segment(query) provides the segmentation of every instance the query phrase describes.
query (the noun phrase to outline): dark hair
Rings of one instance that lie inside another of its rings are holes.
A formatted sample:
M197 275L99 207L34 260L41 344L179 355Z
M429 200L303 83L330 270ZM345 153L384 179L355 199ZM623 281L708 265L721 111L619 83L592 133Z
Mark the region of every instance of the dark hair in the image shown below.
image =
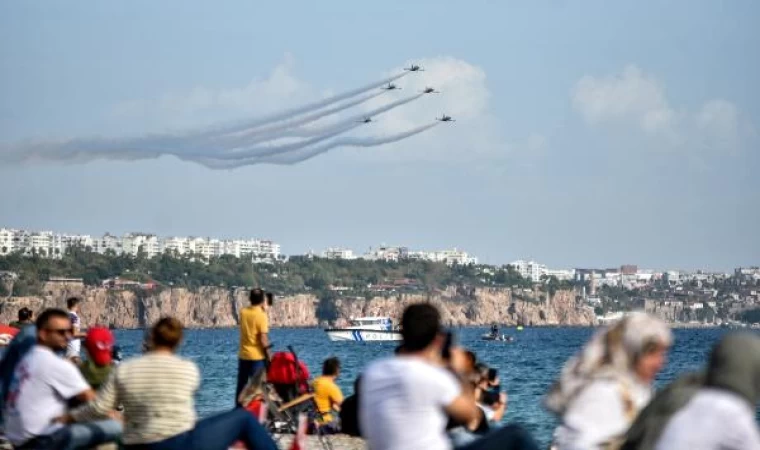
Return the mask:
M250 301L252 305L259 305L263 303L265 299L265 294L263 290L259 288L255 288L250 291Z
M337 375L339 370L341 366L340 361L337 357L330 357L323 362L322 374L326 376L330 376Z
M266 292L265 295L267 303L268 306L272 306L272 305L274 301L274 294L271 292Z
M21 321L26 321L31 319L33 315L32 310L26 307L22 307L18 312L18 320Z
M47 327L51 319L58 318L65 319L69 320L69 313L61 309L55 308L50 308L43 311L37 318L35 324L38 331L43 329Z
M470 364L473 369L474 369L477 363L477 358L476 354L472 351L466 351L465 354L468 364Z
M432 305L428 303L420 303L410 305L404 310L401 321L401 332L403 339L403 343L404 351L414 352L424 349L430 345L441 330L441 324L440 315L437 309Z
M163 317L153 327L151 331L151 336L153 347L165 347L173 350L180 344L183 336L183 325L178 319L171 317Z
M66 301L67 307L70 309L74 307L80 303L81 301L81 299L77 297L69 297Z

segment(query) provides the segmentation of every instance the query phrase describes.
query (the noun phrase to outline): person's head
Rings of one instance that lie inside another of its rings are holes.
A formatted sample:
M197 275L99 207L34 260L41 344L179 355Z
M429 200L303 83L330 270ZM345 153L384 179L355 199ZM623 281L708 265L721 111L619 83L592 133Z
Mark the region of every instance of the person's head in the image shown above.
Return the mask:
M672 333L668 325L662 320L643 313L636 313L628 316L621 322L622 330L622 345L629 358L633 371L640 380L646 383L652 383L657 375L662 369L666 362L667 351L672 343Z
M107 366L111 364L113 360L114 341L114 336L108 328L96 326L89 329L84 340L84 346L88 354L88 358L98 366Z
M341 366L339 359L336 357L330 357L323 362L322 375L327 376L337 377L339 375Z
M619 377L643 384L651 384L665 363L667 351L672 342L672 334L667 324L658 318L642 313L631 313L609 328L599 330L584 346L580 352L568 360L561 372L560 378L552 385L544 401L545 406L554 413L562 415L580 392L589 384L600 378Z
M153 351L158 350L164 350L175 351L182 341L183 333L183 326L181 322L175 318L171 317L163 317L152 328L150 334L150 339L148 344L148 348Z
M715 346L711 354L708 366L706 384L709 386L734 392L749 402L753 407L760 399L760 337L750 332L738 332L727 335Z
M265 303L266 307L268 308L272 307L274 300L274 294L271 292L266 292L265 295L266 300Z
M441 321L439 312L433 305L426 303L411 304L404 310L401 321L401 330L404 352L409 353L414 353L434 349L440 351L443 345L444 337L441 331Z
M255 288L250 291L250 301L251 305L256 306L262 306L265 302L265 294L263 290L259 288Z
M476 380L476 384L478 387L485 388L488 386L488 375L489 367L482 363L477 363L475 367Z
M37 343L54 351L61 351L65 350L72 335L72 325L67 312L63 310L51 308L45 310L38 316L36 321L37 337Z
M18 312L18 321L21 322L31 322L33 315L33 314L32 310L26 307L22 307Z
M69 311L76 312L78 309L80 302L81 304L81 299L77 297L71 297L66 300L67 307Z

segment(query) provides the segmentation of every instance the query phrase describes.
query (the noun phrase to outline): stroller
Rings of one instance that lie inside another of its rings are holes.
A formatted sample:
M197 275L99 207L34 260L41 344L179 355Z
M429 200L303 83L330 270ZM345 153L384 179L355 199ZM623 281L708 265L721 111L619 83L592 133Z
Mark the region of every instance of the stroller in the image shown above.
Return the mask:
M282 435L296 435L299 427L299 416L304 415L308 418L309 428L313 434L317 435L322 449L331 450L333 447L326 432L319 426L321 416L314 401L314 395L310 387L310 376L308 368L297 356L293 348L289 346L287 352L278 352L272 355L271 360L265 374L263 368L250 380L241 394L238 402L260 419L265 427L274 437L277 442Z

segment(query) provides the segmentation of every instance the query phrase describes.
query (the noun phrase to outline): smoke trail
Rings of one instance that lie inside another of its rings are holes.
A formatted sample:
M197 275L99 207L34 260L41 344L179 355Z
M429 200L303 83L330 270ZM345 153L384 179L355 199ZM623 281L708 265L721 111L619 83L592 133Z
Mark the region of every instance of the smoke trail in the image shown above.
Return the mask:
M307 160L324 153L334 148L343 147L369 147L382 145L399 141L408 138L437 126L440 123L436 122L418 127L408 131L385 137L363 138L350 137L335 140L321 146L283 154L272 155L267 157L255 157L238 160L227 161L214 158L208 158L196 159L195 161L211 169L233 169L249 165L262 164L292 165Z
M336 113L363 103L383 94L384 91L364 96L356 100L346 103L294 120L290 120L278 125L256 128L236 133L232 136L225 136L215 139L224 142L224 144L234 146L239 145L244 142L250 144L270 140L274 137L307 137L321 134L323 130L302 130L298 132L290 133L280 133L280 132L313 122Z
M261 157L298 150L324 141L349 131L361 125L361 123L354 122L349 124L343 124L334 127L329 131L310 139L305 140L289 144L259 147L254 147L243 151L223 153L223 154L197 153L177 152L169 151L165 153L180 157L181 159L193 161L199 158L214 158L220 160L236 160L257 157Z
M203 133L200 137L211 135L237 132L273 123L299 115L320 109L340 101L345 100L377 88L406 76L410 72L404 72L350 91L342 93L302 106L294 108L256 119L243 122L237 124L209 130Z
M188 160L195 160L199 158L213 158L221 160L240 160L255 157L259 157L294 151L309 147L315 144L344 133L353 129L362 124L361 119L368 116L375 116L416 100L425 94L415 94L415 95L402 99L374 109L364 114L355 116L347 119L329 128L325 129L319 130L319 135L313 138L294 143L274 146L254 147L245 148L220 154L209 152L192 153L188 152L168 151L166 153L175 155ZM268 140L272 140L271 136Z

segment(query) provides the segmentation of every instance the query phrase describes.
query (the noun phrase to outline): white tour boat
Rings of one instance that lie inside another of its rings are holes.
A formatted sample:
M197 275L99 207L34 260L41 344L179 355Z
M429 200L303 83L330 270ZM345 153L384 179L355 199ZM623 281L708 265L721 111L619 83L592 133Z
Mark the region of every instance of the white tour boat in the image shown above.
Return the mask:
M325 330L328 336L331 341L401 341L402 337L400 331L393 326L392 320L388 317L364 317L360 318L351 318L349 327L339 328L329 328Z

